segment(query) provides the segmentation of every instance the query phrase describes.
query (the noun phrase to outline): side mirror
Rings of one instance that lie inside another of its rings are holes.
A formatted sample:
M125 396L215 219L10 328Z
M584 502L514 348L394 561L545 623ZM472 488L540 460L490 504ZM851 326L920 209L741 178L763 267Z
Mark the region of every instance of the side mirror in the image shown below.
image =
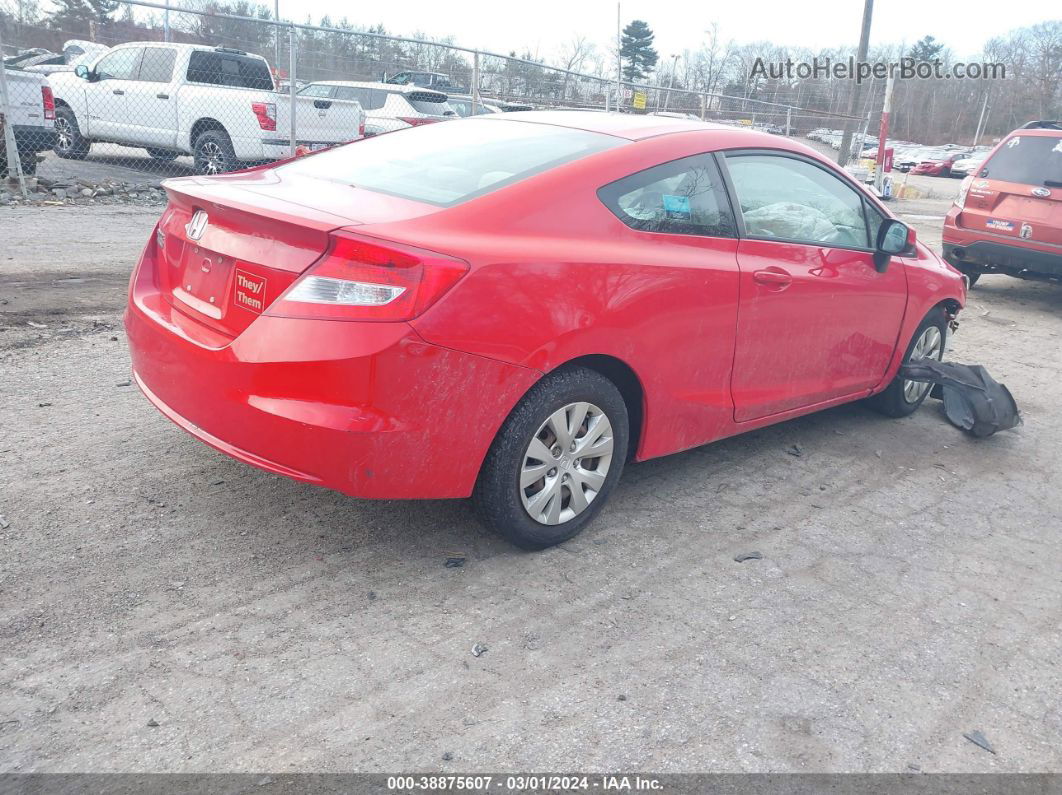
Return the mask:
M905 224L895 219L886 219L879 229L876 244L876 249L873 257L875 268L879 273L884 273L887 269L891 257L902 254L907 251L914 245L915 232Z
M80 64L76 66L74 71L76 76L82 79L87 80L89 79L89 71L87 66L83 64Z

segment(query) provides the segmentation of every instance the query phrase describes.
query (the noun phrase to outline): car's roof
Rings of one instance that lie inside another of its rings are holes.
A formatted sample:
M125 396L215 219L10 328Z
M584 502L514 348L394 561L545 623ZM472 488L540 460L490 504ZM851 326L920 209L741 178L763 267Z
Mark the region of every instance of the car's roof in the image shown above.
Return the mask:
M587 111L526 111L521 113L478 117L485 120L539 123L601 133L634 141L674 133L718 130L733 134L738 133L748 137L749 145L754 145L758 142L777 141L778 137L772 134L712 123L668 117Z
M313 81L312 85L322 85L352 87L371 88L379 89L399 93L429 93L444 94L444 92L432 88L416 86L411 84L400 84L370 81Z
M226 54L265 60L263 56L251 52L241 51L231 48L218 47L209 45L152 41L131 41L112 46L109 50L116 50L134 47L170 48L180 51L191 51L220 52Z

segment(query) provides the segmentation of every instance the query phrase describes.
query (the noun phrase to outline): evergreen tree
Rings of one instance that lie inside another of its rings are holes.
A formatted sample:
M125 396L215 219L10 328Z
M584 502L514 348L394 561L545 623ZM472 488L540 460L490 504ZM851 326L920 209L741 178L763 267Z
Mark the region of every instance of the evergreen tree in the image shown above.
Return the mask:
M624 78L633 82L642 82L651 73L658 60L658 52L653 48L654 34L645 21L635 20L624 28L622 34L620 54L622 62L622 73Z
M944 49L944 44L936 41L934 36L928 35L923 38L914 44L907 56L918 62L930 62L936 60L941 54Z

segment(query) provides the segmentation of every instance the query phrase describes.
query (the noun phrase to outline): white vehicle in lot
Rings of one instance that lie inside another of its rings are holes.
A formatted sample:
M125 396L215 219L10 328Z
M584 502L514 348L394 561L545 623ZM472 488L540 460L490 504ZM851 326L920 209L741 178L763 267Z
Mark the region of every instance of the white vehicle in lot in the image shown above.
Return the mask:
M415 86L375 82L320 81L309 84L297 93L300 98L311 98L317 101L358 101L366 113L366 135L373 135L428 123L458 118L458 115L448 103L448 95L442 92Z
M55 108L52 92L47 79L42 75L17 69L0 66L4 69L10 105L10 117L0 121L0 177L7 171L7 151L3 129L4 124L10 123L22 171L27 175L35 174L37 163L37 152L49 149L53 146L55 138L54 128Z
M119 45L88 65L78 65L74 73L55 73L51 79L56 101L56 154L63 158L84 159L95 141L144 148L156 160L169 161L180 155L193 155L195 170L204 175L239 169L243 164L275 160L290 155L291 97L276 93L273 78L265 58L237 50L182 44L142 42ZM296 96L295 121L297 144L314 149L355 140L364 134L365 114L356 101L332 105Z

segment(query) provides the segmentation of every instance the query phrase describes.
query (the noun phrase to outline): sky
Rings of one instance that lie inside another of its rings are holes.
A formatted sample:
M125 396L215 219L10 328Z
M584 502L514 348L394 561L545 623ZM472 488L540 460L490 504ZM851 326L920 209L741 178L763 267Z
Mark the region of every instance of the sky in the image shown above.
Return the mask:
M500 0L402 0L398 2L345 2L338 0L280 0L280 18L303 20L308 12L316 20L325 13L337 20L345 15L356 25L382 24L394 35L411 35L418 30L433 37L453 34L456 43L495 52L527 49L545 61L556 55L559 42L581 33L601 45L614 41L616 22L616 0ZM826 2L787 0L732 0L722 3L707 0L627 0L620 5L623 24L633 19L646 19L656 34L656 46L662 57L699 48L711 23L718 22L721 40L741 42L764 41L816 49L857 44L863 10L862 0L833 0ZM987 38L1051 18L1052 2L1042 0L876 0L870 44L911 43L929 33L945 43L959 60L979 53Z

